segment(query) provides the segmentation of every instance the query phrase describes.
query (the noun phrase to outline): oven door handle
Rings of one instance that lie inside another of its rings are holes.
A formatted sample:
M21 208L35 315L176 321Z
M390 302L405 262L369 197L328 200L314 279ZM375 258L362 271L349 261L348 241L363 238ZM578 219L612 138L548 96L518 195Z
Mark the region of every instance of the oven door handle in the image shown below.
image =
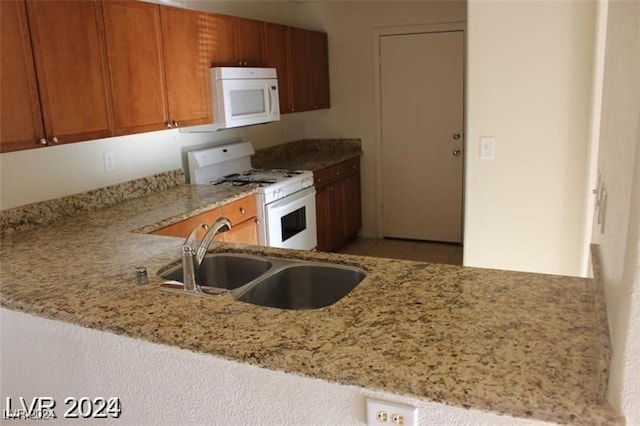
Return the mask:
M295 193L266 205L267 209L277 209L290 204L302 198L310 196L314 196L316 192L313 186L304 189Z

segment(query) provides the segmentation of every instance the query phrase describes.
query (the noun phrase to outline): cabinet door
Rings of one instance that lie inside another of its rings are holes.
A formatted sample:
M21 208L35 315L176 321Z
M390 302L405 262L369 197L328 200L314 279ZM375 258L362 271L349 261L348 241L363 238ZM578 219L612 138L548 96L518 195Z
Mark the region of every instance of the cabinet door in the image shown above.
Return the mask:
M169 116L174 127L201 124L211 122L211 96L209 87L209 66L204 45L201 41L201 27L203 20L203 14L189 10L160 6L162 37L164 54L167 97Z
M43 127L34 65L25 6L23 1L2 0L0 4L0 101L0 152L4 152L34 148L38 146L39 139L45 137Z
M148 3L131 1L107 1L103 3L109 64L114 107L116 135L138 133L167 128L168 116L164 75L164 61L162 51L160 12L158 5Z
M290 81L291 77L287 44L288 42L288 27L279 24L265 23L265 51L266 67L275 68L277 73L279 94L280 114L291 112L292 105L291 98Z
M253 245L258 245L258 227L255 217L234 226L232 229L222 234L225 242L237 243Z
M210 66L238 66L238 55L236 18L231 16L216 14L207 14L206 18L206 40L209 58Z
M316 197L316 216L317 238L317 251L331 251L331 231L329 206L330 202L330 192L327 186L322 188L317 188Z
M289 42L291 63L291 68L292 112L296 112L307 111L312 109L311 101L309 95L309 73L310 73L308 56L307 39L309 31L297 28L289 28Z
M264 22L242 18L236 18L237 33L238 39L238 58L242 66L259 67L265 66L264 41Z
M108 71L105 55L105 37L100 3L93 1L66 1L30 1L26 3L28 12L43 118L48 142L72 142L113 136L113 129L110 93L108 83Z
M328 55L328 41L326 33L311 31L307 35L310 64L309 68L311 73L310 80L311 103L314 109L329 108L330 104L329 70Z
M349 239L357 234L358 231L361 227L361 193L360 174L359 173L346 177L344 188L344 200L345 212L344 229L345 239Z

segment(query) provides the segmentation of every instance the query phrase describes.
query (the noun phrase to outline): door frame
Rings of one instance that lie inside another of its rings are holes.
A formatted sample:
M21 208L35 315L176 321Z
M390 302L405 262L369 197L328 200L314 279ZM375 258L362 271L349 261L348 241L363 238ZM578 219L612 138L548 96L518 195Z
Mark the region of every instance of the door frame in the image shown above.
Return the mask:
M463 77L463 149L464 157L462 183L462 221L461 226L462 234L462 244L464 240L465 194L467 152L469 152L466 136L467 132L466 125L467 96L466 77L467 47L466 30L467 26L466 22L450 22L446 23L391 27L373 28L374 80L374 130L375 152L375 193L376 201L375 206L376 238L383 238L383 174L382 159L383 155L382 134L381 75L381 37L386 36L462 31L464 40L463 54L464 56Z

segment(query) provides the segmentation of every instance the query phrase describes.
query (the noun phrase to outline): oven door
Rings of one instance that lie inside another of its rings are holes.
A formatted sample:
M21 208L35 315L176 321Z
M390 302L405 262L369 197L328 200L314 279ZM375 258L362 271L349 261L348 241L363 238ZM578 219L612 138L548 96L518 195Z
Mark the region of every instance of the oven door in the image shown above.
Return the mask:
M268 246L286 248L306 250L314 249L317 245L316 221L315 188L311 187L269 204L265 206L266 237Z

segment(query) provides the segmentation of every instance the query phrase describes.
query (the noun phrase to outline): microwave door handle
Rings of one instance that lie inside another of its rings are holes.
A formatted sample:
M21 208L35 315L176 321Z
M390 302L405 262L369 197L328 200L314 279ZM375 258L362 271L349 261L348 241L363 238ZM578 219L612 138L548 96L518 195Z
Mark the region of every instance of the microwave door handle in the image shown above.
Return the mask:
M275 105L273 93L273 90L268 86L269 97L270 107L270 115L273 115L275 111Z

